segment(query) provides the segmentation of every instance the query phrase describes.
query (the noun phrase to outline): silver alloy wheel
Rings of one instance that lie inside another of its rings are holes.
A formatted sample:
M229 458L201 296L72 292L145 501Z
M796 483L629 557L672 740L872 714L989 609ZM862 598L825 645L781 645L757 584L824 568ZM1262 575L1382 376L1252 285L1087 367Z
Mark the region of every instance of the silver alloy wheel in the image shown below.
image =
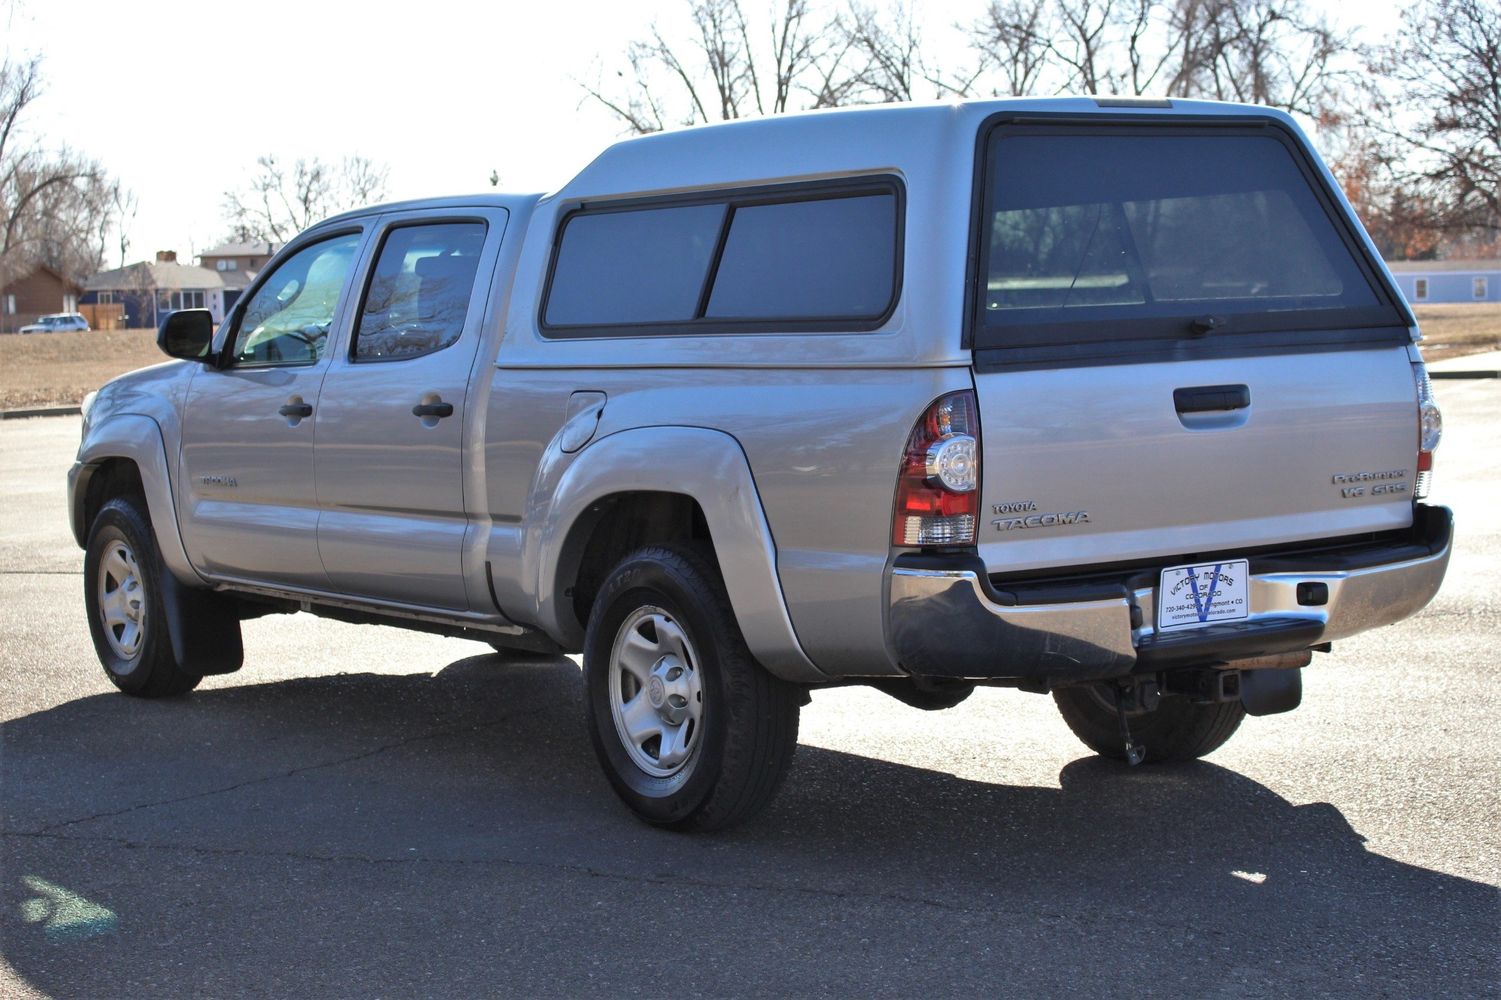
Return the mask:
M692 762L701 741L703 710L703 688L698 658L685 632L667 612L653 605L636 608L621 624L611 651L608 682L611 711L618 736L632 761L646 773L659 779L676 775Z
M109 542L99 562L97 586L98 605L106 640L117 655L126 660L134 659L140 651L145 635L147 609L146 595L137 561L128 544L119 539Z

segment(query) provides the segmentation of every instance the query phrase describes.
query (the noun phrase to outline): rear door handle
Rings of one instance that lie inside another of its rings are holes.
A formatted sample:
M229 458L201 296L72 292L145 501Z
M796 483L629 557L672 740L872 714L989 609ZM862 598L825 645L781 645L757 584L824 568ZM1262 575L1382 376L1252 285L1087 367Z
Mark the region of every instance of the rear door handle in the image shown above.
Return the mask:
M278 411L279 415L289 418L304 419L310 417L313 412L313 405L305 403L288 403L280 407Z
M1176 411L1181 414L1188 413L1235 410L1247 408L1250 404L1250 393L1247 385L1218 385L1175 389L1173 394Z
M446 418L451 416L454 411L453 404L439 401L414 405L411 412L416 417L429 417Z

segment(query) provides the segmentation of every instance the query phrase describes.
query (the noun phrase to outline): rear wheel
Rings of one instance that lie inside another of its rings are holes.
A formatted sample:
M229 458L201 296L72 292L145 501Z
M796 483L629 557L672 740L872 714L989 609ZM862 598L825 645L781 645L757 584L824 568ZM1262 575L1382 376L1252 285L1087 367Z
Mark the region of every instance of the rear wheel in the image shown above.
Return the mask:
M1239 701L1203 704L1178 696L1167 696L1154 710L1127 712L1132 739L1145 748L1145 762L1181 761L1195 759L1213 752L1230 739L1245 717L1246 711ZM1107 685L1095 684L1061 688L1052 692L1055 702L1066 724L1085 745L1102 756L1122 760L1126 758L1111 690Z
M716 569L698 551L673 546L653 546L630 554L609 576L594 603L585 639L584 666L588 723L596 754L618 796L648 823L677 828L718 829L744 822L766 807L781 782L796 746L799 700L798 689L766 673L747 650Z
M159 560L154 536L139 499L118 497L103 505L90 531L85 558L85 599L95 651L110 680L122 691L136 696L155 697L180 694L195 688L203 674L184 668L176 659L168 629L161 574L165 572Z

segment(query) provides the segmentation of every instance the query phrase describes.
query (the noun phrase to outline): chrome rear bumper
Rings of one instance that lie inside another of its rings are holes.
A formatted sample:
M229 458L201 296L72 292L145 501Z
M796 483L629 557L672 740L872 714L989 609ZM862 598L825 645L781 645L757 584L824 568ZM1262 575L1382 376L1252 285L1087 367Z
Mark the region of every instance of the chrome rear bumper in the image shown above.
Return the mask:
M1451 551L1452 513L1446 508L1420 507L1411 539L1328 556L1313 553L1251 560L1251 615L1246 620L1160 635L1155 631L1155 582L1141 586L1142 575L1123 574L1118 584L1094 585L1091 599L1033 602L994 591L976 567L896 564L890 574L887 640L896 659L909 673L942 677L1046 679L1059 682L1098 679L1185 665L1227 662L1300 650L1398 621L1417 612L1433 598L1443 580ZM1328 601L1319 605L1298 603L1299 584L1324 584Z

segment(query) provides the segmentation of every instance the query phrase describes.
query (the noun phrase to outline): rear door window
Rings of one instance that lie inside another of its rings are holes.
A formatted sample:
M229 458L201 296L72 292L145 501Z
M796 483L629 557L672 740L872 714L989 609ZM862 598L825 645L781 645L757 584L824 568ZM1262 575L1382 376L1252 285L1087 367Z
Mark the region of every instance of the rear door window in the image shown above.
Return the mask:
M1068 127L1005 125L995 129L988 142L980 231L981 265L975 343L977 347L1032 345L1305 329L1406 326L1397 309L1375 279L1370 266L1289 141L1268 128Z
M355 362L390 361L413 358L444 349L458 340L463 330L487 229L482 221L402 226L386 233L366 294L355 333L352 357Z

